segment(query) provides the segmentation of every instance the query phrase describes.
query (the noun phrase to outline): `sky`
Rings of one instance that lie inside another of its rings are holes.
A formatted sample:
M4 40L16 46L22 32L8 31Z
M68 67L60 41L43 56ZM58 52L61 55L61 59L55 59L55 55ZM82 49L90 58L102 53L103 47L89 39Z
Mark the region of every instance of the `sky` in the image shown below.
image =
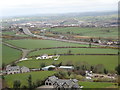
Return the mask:
M96 12L107 11L117 11L118 7L118 1L120 0L1 0L0 3L0 13L1 13L0 15L5 16L14 16L27 15L44 14L57 14L64 13L81 12L94 12L98 11Z

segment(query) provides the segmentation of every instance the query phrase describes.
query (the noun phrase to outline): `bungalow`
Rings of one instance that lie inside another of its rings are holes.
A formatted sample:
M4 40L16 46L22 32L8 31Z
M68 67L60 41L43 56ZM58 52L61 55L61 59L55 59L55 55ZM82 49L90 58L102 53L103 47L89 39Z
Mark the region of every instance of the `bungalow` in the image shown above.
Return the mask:
M76 88L76 89L80 88L80 87L77 82L79 81L75 79L69 79L67 80L63 79L59 79L55 76L50 76L52 77L47 77L49 78L45 81L45 85L52 86L55 88L57 89L55 90L58 90L62 88Z
M72 66L60 66L59 69L69 70L73 70L75 68Z
M52 65L48 65L50 66L43 67L42 70L46 71L47 70L50 68L56 68L56 66Z

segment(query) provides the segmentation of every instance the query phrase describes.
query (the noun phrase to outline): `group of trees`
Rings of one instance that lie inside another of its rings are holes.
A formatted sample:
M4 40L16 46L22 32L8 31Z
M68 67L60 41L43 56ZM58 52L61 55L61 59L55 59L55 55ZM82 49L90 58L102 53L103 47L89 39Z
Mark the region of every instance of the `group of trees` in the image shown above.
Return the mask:
M88 71L93 71L95 73L104 74L108 74L108 70L105 68L103 64L91 65L90 65L87 63L81 63L83 62L79 63L79 64L74 66L75 68L75 72L76 74L80 74L84 76L85 74L86 69Z
M26 80L27 80L27 87L26 85L22 85L21 87L21 83L20 80L15 80L13 83L13 89L16 90L21 90L21 88L24 90L24 89L27 90L25 89L29 90L33 90L44 83L42 82L44 81L38 80L35 82L32 81L32 76L30 74Z

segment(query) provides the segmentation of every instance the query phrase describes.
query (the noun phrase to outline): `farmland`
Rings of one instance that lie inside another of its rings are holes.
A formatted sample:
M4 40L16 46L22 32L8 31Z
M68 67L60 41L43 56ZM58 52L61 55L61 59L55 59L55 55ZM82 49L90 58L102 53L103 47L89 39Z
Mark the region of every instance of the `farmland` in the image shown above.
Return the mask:
M61 63L65 64L69 62L75 65L78 63L85 62L86 62L92 65L101 64L102 64L106 67L105 68L111 71L112 70L114 70L118 63L118 56L106 56L100 55L102 56L96 55L94 56L90 55L85 56L87 55L85 55L79 56L75 55L77 56L60 56L59 60L57 61L52 60L54 59L44 60L36 60L35 58L27 61L23 61L18 63L17 65L21 66L25 66L31 68L40 68L40 64L43 63L47 64L45 65L50 65L54 63L58 63L63 62ZM108 63L109 61L109 65Z
M97 82L84 82L80 81L79 84L80 85L84 86L84 88L107 88L112 87L110 88L114 87L112 88L117 88L117 86L115 86L115 83L103 82L105 83Z
M21 51L14 49L4 45L2 45L2 62L6 64L10 63L20 58L21 56Z
M114 49L109 49L95 48L63 48L65 49L61 48L59 49L51 49L41 50L33 52L30 53L29 56L33 56L38 55L47 54L51 55L49 54L62 54L70 52L68 51L71 50L71 53L76 54L80 54L78 53L83 54L117 54L118 52L118 50Z
M32 72L20 74L8 75L5 76L5 79L9 87L10 85L11 89L13 86L13 82L16 80L20 80L22 85L20 86L25 85L27 86L27 79L30 74L32 77L33 82L37 81L38 80L43 80L47 78L47 77L52 75L56 73L57 72L51 71L41 71L39 72Z
M99 37L110 37L117 38L118 36L118 28L117 27L115 28L87 28L73 27L64 27L60 28L53 28L49 30L55 32L60 32L64 34L67 34L65 33L70 32L72 34L79 34L81 36L86 36Z
M88 45L84 45L72 43L63 42L59 41L45 40L35 40L29 39L26 39L22 40L12 40L6 41L6 42L19 47L24 48L30 49L39 48L43 48L56 47L60 47L73 46L87 46L88 48Z

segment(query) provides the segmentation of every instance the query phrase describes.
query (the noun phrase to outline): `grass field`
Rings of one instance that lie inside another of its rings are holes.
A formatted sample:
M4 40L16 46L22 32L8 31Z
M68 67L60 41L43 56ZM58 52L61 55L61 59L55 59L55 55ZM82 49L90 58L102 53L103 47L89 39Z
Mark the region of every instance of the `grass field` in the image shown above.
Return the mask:
M68 53L69 50L71 50L71 53L76 54L80 54L78 53L83 54L92 54L90 53L95 54L117 54L118 52L118 50L114 49L110 49L96 48L62 48L58 49L51 49L41 50L33 52L30 53L29 56L32 56L46 54L50 54L48 55L56 53L57 54L61 54Z
M83 55L81 56L60 56L59 60L57 61L52 60L54 59L44 60L39 60L33 59L26 61L19 62L17 65L21 66L25 66L31 68L40 68L40 64L44 62L46 65L50 65L54 63L58 63L63 62L61 63L65 64L69 62L75 65L82 62L86 62L91 65L102 64L104 65L106 69L110 70L110 71L115 69L115 68L118 64L118 56L102 56L104 55L100 56L96 55L95 56L89 55L85 56L87 55Z
M20 58L22 53L21 51L14 49L4 45L2 45L2 63L3 63L7 64L12 62Z
M36 71L38 72L33 72L18 74L10 75L6 75L5 78L6 81L8 86L10 86L12 89L13 85L13 82L16 80L20 80L22 85L20 86L25 85L27 86L27 79L30 74L32 77L32 81L35 82L37 80L43 80L47 78L47 77L52 75L56 73L55 71Z
M59 41L45 40L34 40L30 39L27 39L23 40L13 40L5 41L11 44L19 47L31 49L38 48L43 48L56 47L69 46L87 46L87 47L90 45L84 45L72 43L63 42Z
M65 27L61 28L54 28L50 29L51 31L58 32L67 33L68 32L76 34L80 34L80 36L86 36L99 37L110 37L117 38L118 36L118 30L115 26L115 28L87 28L73 27Z
M113 88L117 88L117 86L115 86L115 83L103 82L85 82L81 81L80 80L79 85L85 86L82 88L109 88L109 87Z

